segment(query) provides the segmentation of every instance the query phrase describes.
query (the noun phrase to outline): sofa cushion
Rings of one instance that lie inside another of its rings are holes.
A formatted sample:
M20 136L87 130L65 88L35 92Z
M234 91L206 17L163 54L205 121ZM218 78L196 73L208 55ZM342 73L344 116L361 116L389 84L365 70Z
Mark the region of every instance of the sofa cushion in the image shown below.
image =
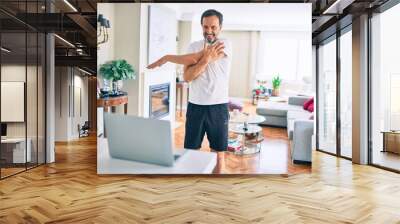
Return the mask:
M310 104L311 105L313 102L313 98L310 98L310 99L304 102L303 107L304 110L307 110Z
M287 115L287 119L289 120L304 119L308 120L310 116L312 113L308 111L304 110L291 110L289 111L288 111Z
M258 115L266 115L279 116L286 117L289 110L299 111L303 110L301 106L291 105L281 102L273 102L263 101L258 103L256 111Z
M288 98L288 104L292 105L303 106L304 102L310 99L312 97L310 96L292 96Z
M307 107L307 111L312 112L314 111L314 103L312 103Z
M298 110L289 110L287 114L287 131L289 140L292 140L293 138L294 122L297 120L308 120L310 116L313 113L307 112L309 111L304 110L300 107L302 109Z

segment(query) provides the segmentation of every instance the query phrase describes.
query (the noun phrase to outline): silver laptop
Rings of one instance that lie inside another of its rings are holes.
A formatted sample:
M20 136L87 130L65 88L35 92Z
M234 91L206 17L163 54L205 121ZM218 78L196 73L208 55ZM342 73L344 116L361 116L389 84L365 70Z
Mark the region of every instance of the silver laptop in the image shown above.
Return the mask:
M182 156L185 150L179 150L179 154L174 155L173 151L172 140L171 125L169 121L151 119L119 114L104 113L105 123L105 132L107 136L109 152L112 157L120 159L130 160L166 166L172 166L175 160Z

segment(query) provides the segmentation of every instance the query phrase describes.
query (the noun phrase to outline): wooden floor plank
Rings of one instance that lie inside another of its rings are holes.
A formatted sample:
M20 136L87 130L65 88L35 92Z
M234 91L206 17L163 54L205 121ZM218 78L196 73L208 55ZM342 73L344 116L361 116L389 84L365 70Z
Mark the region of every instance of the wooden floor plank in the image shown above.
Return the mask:
M56 163L42 166L0 181L0 223L154 223L400 223L400 175L373 167L353 164L349 161L318 152L313 151L313 161L312 172L289 175L235 175L229 176L192 175L170 176L112 175L100 176L96 174L96 137L90 137L64 144L56 144Z

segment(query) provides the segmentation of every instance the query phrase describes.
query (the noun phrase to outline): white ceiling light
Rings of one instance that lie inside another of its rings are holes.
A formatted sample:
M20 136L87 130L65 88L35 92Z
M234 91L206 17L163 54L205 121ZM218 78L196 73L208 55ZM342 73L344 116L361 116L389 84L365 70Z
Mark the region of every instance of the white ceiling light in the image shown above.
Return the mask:
M1 51L3 51L7 53L10 53L12 51L3 47L1 47Z
M78 12L78 11L68 0L64 0L64 1L73 11Z
M322 14L342 14L344 9L355 1L356 0L337 0L325 10L324 11Z
M62 41L68 45L74 48L75 48L75 45L65 39L60 36L56 34L53 35L58 38L58 39Z
M84 70L78 67L78 71L79 70L84 73L89 75L93 75L87 71Z

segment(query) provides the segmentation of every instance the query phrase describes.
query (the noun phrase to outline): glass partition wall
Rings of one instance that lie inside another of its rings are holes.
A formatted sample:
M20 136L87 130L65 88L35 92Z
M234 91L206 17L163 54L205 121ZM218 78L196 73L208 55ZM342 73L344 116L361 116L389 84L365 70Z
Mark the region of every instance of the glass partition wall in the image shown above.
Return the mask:
M342 31L340 38L340 61L339 59L340 67L340 127L340 155L347 158L352 158L352 38L351 25Z
M400 43L400 33L397 27L400 20L400 4L398 4L379 14L373 14L371 21L371 56L372 64L370 82L370 142L370 163L377 166L400 172L400 102L399 98L400 94L400 65L399 61Z
M329 153L336 154L337 143L336 132L337 134L336 113L337 90L336 85L337 81L336 62L336 36L331 37L319 45L318 50L318 95L317 99L318 109L318 145L318 149Z
M0 11L0 20L4 21L7 20L7 23L0 22L0 45L1 49L0 64L0 87L1 97L0 112L1 133L0 156L0 179L4 178L37 166L41 164L45 163L45 40L45 35L24 23L18 21L10 15ZM30 2L27 6L25 2L20 2L18 6L26 12L35 12L39 7L37 2Z
M318 75L317 114L318 112L317 139L317 149L324 152L346 158L351 160L352 154L352 87L352 42L351 25L349 25L320 43L319 42L317 53Z

